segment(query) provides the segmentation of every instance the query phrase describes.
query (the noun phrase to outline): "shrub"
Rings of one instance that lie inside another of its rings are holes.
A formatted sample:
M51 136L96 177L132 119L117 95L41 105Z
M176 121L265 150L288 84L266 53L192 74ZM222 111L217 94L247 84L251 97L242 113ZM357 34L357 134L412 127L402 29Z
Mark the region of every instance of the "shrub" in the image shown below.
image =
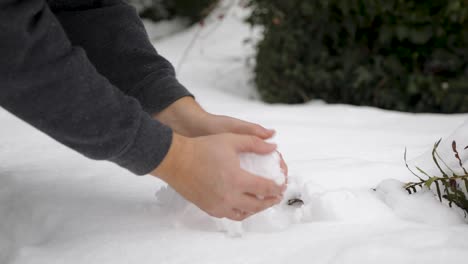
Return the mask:
M299 103L318 98L330 103L344 103L375 106L387 109L416 112L468 112L468 4L466 0L325 0L248 0L248 5L254 10L248 20L252 25L260 25L264 27L264 36L258 45L255 82L262 97L266 102Z
M158 21L172 18L176 16L184 17L189 18L192 22L196 22L204 18L215 6L219 0L131 0L132 3L137 6L141 17L150 19L154 21Z

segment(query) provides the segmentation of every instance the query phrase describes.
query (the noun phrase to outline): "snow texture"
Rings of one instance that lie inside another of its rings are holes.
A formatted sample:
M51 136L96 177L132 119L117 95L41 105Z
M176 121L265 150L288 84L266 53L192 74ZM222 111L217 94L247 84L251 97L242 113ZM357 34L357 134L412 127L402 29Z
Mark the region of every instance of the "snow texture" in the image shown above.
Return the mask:
M439 202L433 192L427 189L411 195L403 188L404 183L391 179L382 181L375 190L352 190L348 189L324 191L322 187L311 181L302 184L296 177L291 177L282 202L241 222L232 221L228 219L219 219L211 217L183 198L169 187L162 188L156 195L160 204L165 207L168 215L173 215L174 225L209 231L222 231L233 237L241 236L246 232L270 232L281 231L295 224L319 221L358 221L375 219L379 216L386 215L390 218L389 209L400 218L419 223L423 223L431 225L459 225L465 223L464 214L460 208L450 208L445 204ZM241 167L250 172L271 179L279 180L277 184L282 184L285 178L279 166L279 156L275 154L262 156L250 153L240 155ZM303 206L297 207L288 205L288 200L298 198L304 202ZM376 196L385 203L383 204L374 198Z
M460 158L464 167L468 169L468 149L464 149L468 146L468 120L459 126L456 130L446 137L441 138L442 140L439 145L437 149L438 154L442 157L444 162L441 164L446 164L447 166L443 165L443 169L447 172L451 171L446 167L448 166L452 170L459 175L463 175L464 174L463 170L459 164L459 161L455 157L452 147L452 142L455 141L456 143ZM432 158L432 145L423 154L416 158L410 161L410 163L415 170L415 165L421 168L428 173L433 176L442 176L441 172L436 166ZM437 139L433 140L436 141Z
M266 232L276 230L281 230L295 222L293 209L287 209L287 198L294 195L286 192L284 201L281 204L268 209L242 222L238 222L227 219L219 219L211 217L192 204L187 201L170 187L166 187L157 192L156 196L160 205L166 208L168 214L172 214L174 217L173 222L177 225L203 229L224 231L231 236L241 236L245 230L254 230ZM240 165L243 169L255 175L270 179L281 185L286 182L286 177L280 166L280 157L278 153L274 152L272 154L266 155L260 155L252 153L243 153L239 155Z
M267 155L260 155L252 153L243 153L239 156L241 168L255 175L263 177L272 180L279 185L283 185L286 181L285 175L280 166L280 156L276 151L271 154Z
M422 263L426 264L463 263L468 259L468 228L457 211L443 206L428 191L410 196L400 189L401 183L416 180L403 163L403 153L406 146L411 166L419 165L431 173L437 173L432 167L430 152L435 141L442 137L440 153L452 163L451 140L456 139L461 148L468 145L467 114L449 115L400 113L372 108L341 105L329 105L316 101L301 105L270 105L259 102L251 83L252 74L246 60L252 57L254 47L242 44L245 38L258 38L259 29L252 29L242 22L248 10L232 5L233 1L222 1L222 7L209 17L201 30L198 25L154 43L158 51L176 65L184 65L178 73L179 79L196 95L198 100L208 111L256 122L278 131L275 138L289 167L287 197L301 197L305 204L301 208L281 205L245 221L234 233L243 233L242 237L233 238L220 231L223 227L194 207L190 207L162 182L152 177L137 177L110 163L90 161L54 141L0 109L0 264L60 264L197 263L258 264L262 263L397 264ZM198 37L185 57L184 51L198 32ZM461 153L466 166L468 150Z
M416 222L434 225L453 225L465 223L463 210L453 209L444 204L439 202L433 192L427 189L423 190L411 195L403 188L404 183L394 180L385 180L375 189L381 199L401 218Z

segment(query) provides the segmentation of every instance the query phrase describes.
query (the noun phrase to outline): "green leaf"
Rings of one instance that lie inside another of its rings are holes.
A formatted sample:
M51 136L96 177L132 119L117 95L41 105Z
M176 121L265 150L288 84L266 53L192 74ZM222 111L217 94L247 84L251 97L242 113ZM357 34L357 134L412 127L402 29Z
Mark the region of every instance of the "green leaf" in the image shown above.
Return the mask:
M425 181L424 185L428 188L430 189L430 188L433 182L434 183L438 178L436 177L432 177L430 178L426 181Z

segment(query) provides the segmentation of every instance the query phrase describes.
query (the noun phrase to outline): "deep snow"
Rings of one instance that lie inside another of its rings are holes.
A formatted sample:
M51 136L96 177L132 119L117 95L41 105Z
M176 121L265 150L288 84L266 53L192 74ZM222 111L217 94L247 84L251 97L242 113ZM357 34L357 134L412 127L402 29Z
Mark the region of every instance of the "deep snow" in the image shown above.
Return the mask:
M243 44L245 38L257 35L241 22L246 11L236 7L230 9L224 20L211 19L202 29L195 44L181 64L179 77L207 110L260 123L279 132L274 140L278 143L307 206L300 216L303 221L280 230L261 229L271 218L256 221L258 225L236 238L227 235L206 221L196 222L196 213L175 217L177 210L175 203L172 211L159 203L154 193L166 185L152 177L136 177L110 163L89 161L59 144L0 109L0 263L89 263L362 263L439 263L462 262L468 258L468 227L454 211L441 206L426 191L411 197L398 189L396 181L381 181L390 178L403 182L415 180L403 164L403 151L407 146L410 160L431 149L434 142L441 137L446 137L467 119L468 115L406 114L365 107L325 104L317 102L293 106L265 104L251 98L256 98L246 60L252 53L252 48ZM195 27L155 43L159 51L178 66L185 49L199 28ZM428 162L423 154L415 162Z

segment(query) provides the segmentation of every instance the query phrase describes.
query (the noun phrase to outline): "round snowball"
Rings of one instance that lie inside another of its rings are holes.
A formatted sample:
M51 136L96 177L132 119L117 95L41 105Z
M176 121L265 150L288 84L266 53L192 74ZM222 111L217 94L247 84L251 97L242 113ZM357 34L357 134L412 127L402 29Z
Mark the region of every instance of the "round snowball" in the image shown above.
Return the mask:
M239 156L240 160L240 164L241 168L255 175L263 177L269 179L273 180L276 184L281 185L285 184L286 179L285 175L281 167L281 160L280 156L276 151L271 154L265 155L260 155L252 153L244 153Z

